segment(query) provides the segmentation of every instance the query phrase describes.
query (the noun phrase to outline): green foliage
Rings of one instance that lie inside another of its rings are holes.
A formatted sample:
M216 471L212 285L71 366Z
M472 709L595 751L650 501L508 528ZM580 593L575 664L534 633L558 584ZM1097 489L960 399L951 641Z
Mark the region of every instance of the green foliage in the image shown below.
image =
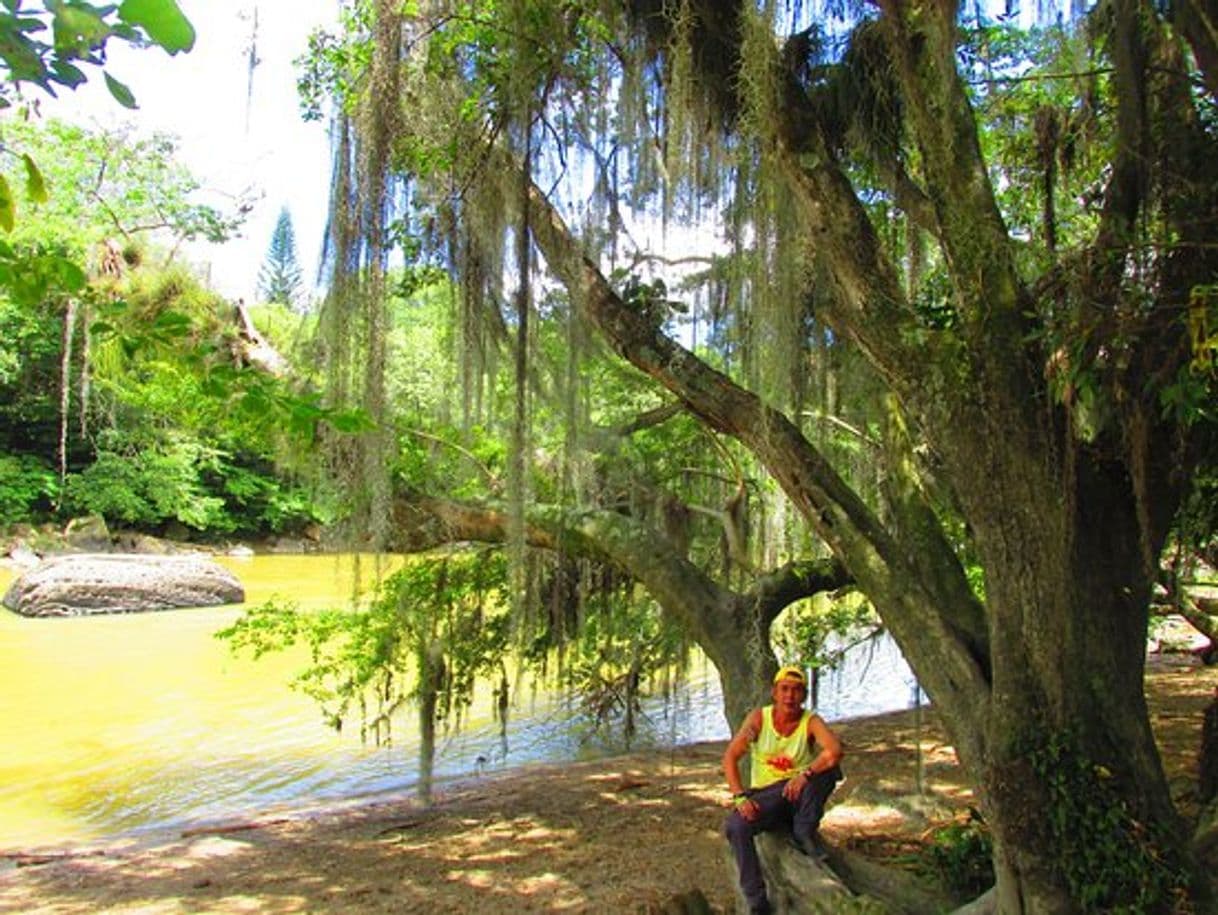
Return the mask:
M69 514L97 514L115 522L148 529L160 529L174 521L207 536L233 534L252 535L298 531L309 523L329 518L308 490L277 478L270 468L257 469L239 464L194 440L161 443L132 451L99 451L93 463L67 477L63 510Z
M678 627L662 614L654 602L642 595L632 595L625 589L587 595L583 622L571 643L563 646L567 656L563 679L580 701L581 712L594 733L620 727L627 744L635 734L642 699L647 695L649 683L683 664L688 654L688 643Z
M74 514L100 514L110 521L116 520L135 525L157 527L173 520L196 530L227 527L221 498L209 494L202 478L203 471L215 457L196 442L178 441L125 451L100 450L93 463L80 472L69 475L65 487L65 509Z
M1218 566L1218 467L1210 461L1198 471L1175 521L1174 534L1178 545L1187 553L1202 556L1212 566Z
M65 246L75 255L93 257L100 241L117 235L125 238L167 236L171 241L200 238L219 243L234 236L244 221L249 201L238 199L230 212L196 201L202 183L177 160L178 140L167 134L140 135L132 128L92 129L55 120L10 120L0 130L0 149L8 153L0 162L11 186L23 181L32 200L39 189L44 197L38 208L38 220L24 220L17 228L17 236ZM38 161L38 182L31 181L29 162Z
M1188 327L1193 356L1189 369L1201 374L1207 374L1212 377L1218 369L1218 284L1201 284L1191 290L1188 317Z
M296 645L308 646L310 662L295 678L294 686L318 702L329 725L341 729L357 714L362 735L371 729L379 739L387 739L392 717L406 702L420 699L423 671L431 671L438 689L437 717L442 721L460 720L472 697L476 682L501 675L509 656L529 667L544 668L561 642L562 681L581 697L581 708L594 732L621 725L629 739L649 682L671 671L685 659L687 646L677 627L665 620L651 601L623 599L622 593L602 592L589 598L584 625L566 642L553 618L512 625L508 561L502 550L460 550L414 559L381 583L368 605L312 613L271 603L249 610L231 626L217 634L236 651L249 651L256 657ZM551 567L543 561L534 570Z
M32 455L13 455L0 453L0 523L24 522L48 513L59 492L58 478L52 467Z
M622 270L616 270L610 278L624 303L633 311L637 313L648 323L658 328L663 327L674 313L687 314L689 309L683 302L670 298L667 285L662 278L656 278L649 282L637 274Z
M271 238L268 253L259 273L258 288L265 301L297 308L301 306L302 285L301 272L297 257L293 226L289 211L284 207L281 211Z
M219 500L224 510L206 513L208 532L248 535L297 530L310 522L332 518L333 508L318 503L287 468L307 472L317 463L311 448L322 423L346 434L367 429L367 419L358 413L323 406L318 393L294 388L288 379L233 361L231 306L182 271L133 274L125 288L126 298L97 306L93 328L96 368L93 385L96 407L128 441L175 450L190 442L201 458L193 464L198 483L208 500ZM114 503L148 522L155 514L121 499Z
M232 516L231 528L236 532L255 533L268 530L278 534L299 529L309 522L327 520L328 515L305 488L292 485L275 477L272 468L251 469L219 456L212 469L212 476L218 478L215 485L223 494Z
M62 247L42 244L24 244L12 245L0 240L0 291L16 304L30 307L37 306L50 297L80 292L86 282L86 275L77 262L68 256Z
M78 64L102 67L106 62L106 46L112 38L139 48L154 43L171 54L191 50L195 31L174 0L127 0L117 5L96 6L83 0L47 0L26 5L22 0L9 0L0 7L0 59L4 71L0 77L13 87L30 82L54 96L57 88L74 89L88 79ZM117 99L131 108L128 89L107 73L107 82ZM10 87L6 85L0 91L0 106L8 107Z
M229 305L182 270L132 272L121 286L127 297L92 301L84 310L88 315L90 395L84 418L92 434L79 437L75 421L69 427L70 474L62 510L98 512L112 522L157 528L173 520L208 534L286 532L330 514L274 463L274 457L288 441L311 442L318 422L350 425L347 416L320 407L316 395L294 393L283 380L233 363L229 341L233 329ZM9 450L48 461L57 447L63 316L52 299L24 305L0 299L0 395L0 438ZM86 370L73 365L73 377Z
M1170 911L1188 887L1188 876L1181 862L1176 859L1175 843L1154 833L1133 815L1108 768L1085 757L1072 735L1057 732L1028 752L1028 760L1047 793L1048 803L1044 815L1057 854L1052 856L1080 912L1122 913L1129 915Z
M48 462L58 446L58 424L63 322L70 297L88 297L88 291L82 288L84 274L62 248L38 244L0 242L0 449L14 453L29 452Z
M1171 416L1185 427L1198 423L1212 423L1218 420L1214 407L1218 393L1218 284L1200 284L1191 289L1186 322L1191 348L1191 359L1180 367L1172 380L1165 384L1159 394L1160 404L1165 415Z
M107 369L95 382L99 397L106 399L110 416L117 412L124 422L147 421L159 426L165 423L215 443L220 450L270 458L281 444L309 445L322 422L348 433L366 428L366 419L354 412L322 406L319 393L294 387L290 379L281 378L233 359L235 328L230 304L182 270L136 272L124 286L125 298L97 305L92 329L99 350L98 361Z
M451 374L452 334L450 323L451 288L446 277L425 266L409 265L389 277L395 291L390 303L391 327L389 341L387 390L404 422L415 425L443 415L454 394ZM437 434L444 435L446 430L436 429Z
M445 492L456 498L476 498L485 496L489 487L492 492L498 489L506 459L506 447L504 441L478 425L464 431L432 421L427 432L416 428L407 431L401 436L393 470L396 478L411 488L423 492Z
M931 843L924 852L921 867L934 875L958 897L973 900L993 885L995 880L992 862L992 840L987 826L977 809L969 808L969 818L962 822L954 822L935 831Z
M853 594L831 599L820 598L795 604L782 615L773 628L772 637L777 651L787 662L813 668L831 668L840 662L847 650L855 644L858 638L872 638L878 630L878 621L872 606L862 595ZM830 639L838 638L838 648L828 649Z
M444 720L468 706L476 678L498 667L508 646L506 561L499 552L473 551L415 560L385 580L368 606L309 613L271 603L249 610L231 626L216 634L229 642L233 651L249 650L256 657L297 644L308 646L311 663L295 678L295 686L320 704L328 724L340 730L358 709L362 734L371 727L380 738L387 737L393 713L420 692L419 672L435 667L429 652L438 650L442 661L437 715Z
M343 6L340 12L340 28L337 35L322 29L316 30L309 36L306 53L295 61L298 70L297 87L302 116L306 120L319 120L328 114L327 102L333 99L342 111L354 104L356 87L369 65L371 58L371 44L367 39L371 22L372 4L364 0Z

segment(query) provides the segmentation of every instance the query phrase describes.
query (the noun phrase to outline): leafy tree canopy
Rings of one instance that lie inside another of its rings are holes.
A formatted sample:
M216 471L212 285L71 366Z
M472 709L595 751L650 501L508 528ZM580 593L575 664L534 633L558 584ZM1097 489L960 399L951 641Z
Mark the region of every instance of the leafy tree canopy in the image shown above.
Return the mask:
M8 154L3 170L15 187L30 159L39 162L39 194L27 196L38 205L37 218L20 221L12 239L58 240L71 245L76 253L94 255L93 247L107 238L117 240L121 248L147 247L148 241L159 241L171 252L183 241L201 238L218 244L233 238L245 219L250 203L241 199L228 211L198 201L203 188L198 178L177 161L178 141L169 135L140 136L132 127L101 131L55 120L17 120L7 122L0 133L0 153Z

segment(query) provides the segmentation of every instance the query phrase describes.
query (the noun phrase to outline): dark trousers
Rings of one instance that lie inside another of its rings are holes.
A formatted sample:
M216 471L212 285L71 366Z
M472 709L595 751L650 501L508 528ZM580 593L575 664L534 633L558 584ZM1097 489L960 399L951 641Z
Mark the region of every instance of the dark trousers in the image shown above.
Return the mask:
M792 803L783 796L784 780L749 793L750 798L759 808L758 816L752 821L746 820L738 810L733 810L726 822L725 833L733 850L738 869L741 888L752 912L769 912L769 906L759 859L753 839L758 833L789 829L797 841L806 843L812 840L822 818L826 801L842 776L840 768L835 767L810 778L796 802Z

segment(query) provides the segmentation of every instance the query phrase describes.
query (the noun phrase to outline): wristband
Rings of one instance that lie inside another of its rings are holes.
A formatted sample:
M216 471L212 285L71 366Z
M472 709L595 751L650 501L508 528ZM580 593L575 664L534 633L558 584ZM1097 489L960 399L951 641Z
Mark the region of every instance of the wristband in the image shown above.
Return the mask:
M732 796L733 805L738 808L750 799L748 793L737 793Z

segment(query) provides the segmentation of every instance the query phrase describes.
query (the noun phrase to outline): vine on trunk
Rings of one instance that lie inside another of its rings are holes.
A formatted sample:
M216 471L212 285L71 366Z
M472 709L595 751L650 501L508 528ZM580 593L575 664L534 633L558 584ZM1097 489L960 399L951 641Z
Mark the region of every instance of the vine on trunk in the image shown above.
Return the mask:
M1129 793L1117 791L1116 777L1107 767L1088 758L1074 735L1057 731L1027 755L1048 796L1047 825L1059 853L1053 858L1080 912L1141 913L1185 911L1190 877L1173 844L1135 816L1123 799Z

